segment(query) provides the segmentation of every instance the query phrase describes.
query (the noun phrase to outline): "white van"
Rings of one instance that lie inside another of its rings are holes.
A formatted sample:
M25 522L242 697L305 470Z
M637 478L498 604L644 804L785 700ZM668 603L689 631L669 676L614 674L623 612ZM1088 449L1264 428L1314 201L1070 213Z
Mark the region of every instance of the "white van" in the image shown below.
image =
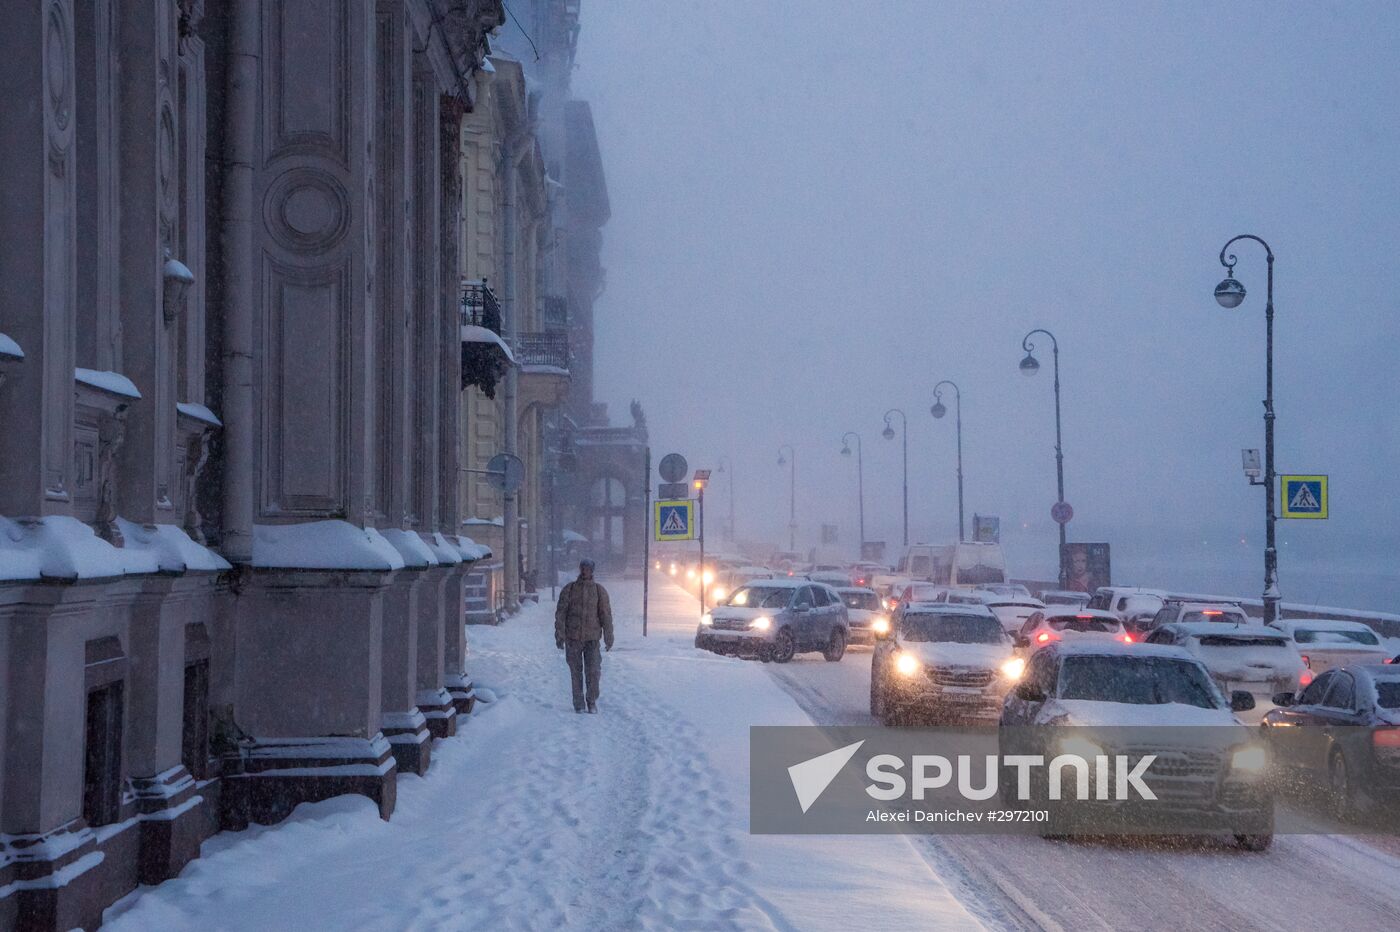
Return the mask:
M923 544L910 545L901 559L897 572L911 579L928 581L938 585L963 588L1005 583L1007 579L1005 559L1000 545L995 543L966 541L943 546Z

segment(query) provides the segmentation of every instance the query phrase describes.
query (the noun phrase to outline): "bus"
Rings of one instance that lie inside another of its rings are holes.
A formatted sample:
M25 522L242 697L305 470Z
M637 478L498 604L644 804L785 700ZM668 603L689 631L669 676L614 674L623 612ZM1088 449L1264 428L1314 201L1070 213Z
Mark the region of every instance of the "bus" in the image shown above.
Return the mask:
M965 541L947 545L914 544L908 547L897 568L897 573L911 579L928 581L937 585L967 588L1007 582L1005 558L1000 545L995 543Z

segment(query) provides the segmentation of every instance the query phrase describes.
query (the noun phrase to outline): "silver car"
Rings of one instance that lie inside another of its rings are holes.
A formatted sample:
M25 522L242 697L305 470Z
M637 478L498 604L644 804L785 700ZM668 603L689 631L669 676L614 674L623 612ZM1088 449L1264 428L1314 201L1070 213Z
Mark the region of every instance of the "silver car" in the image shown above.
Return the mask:
M754 580L739 588L703 616L695 638L695 647L720 654L757 657L761 660L786 663L798 652L821 652L827 661L836 662L842 658L850 638L850 624L847 610L837 592L828 585L803 579Z

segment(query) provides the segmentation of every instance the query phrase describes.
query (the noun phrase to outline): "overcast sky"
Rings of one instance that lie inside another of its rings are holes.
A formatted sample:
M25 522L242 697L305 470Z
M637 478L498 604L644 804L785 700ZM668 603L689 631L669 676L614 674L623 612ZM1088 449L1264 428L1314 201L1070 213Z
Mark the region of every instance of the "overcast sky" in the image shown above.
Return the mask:
M1265 260L1261 248L1240 243L1237 276L1250 291L1241 309L1225 312L1213 300L1220 246L1235 233L1261 234L1276 252L1276 403L1278 471L1331 475L1331 519L1279 522L1283 597L1393 609L1400 600L1397 398L1400 110L1400 6L1392 3L978 3L809 0L586 0L574 92L592 101L613 203L603 251L609 283L597 306L597 395L622 419L633 396L647 409L654 455L680 450L697 467L733 458L740 537L785 540L788 476L776 463L780 443L796 447L799 543L814 544L822 522L836 522L848 547L856 543L856 462L839 454L844 430L863 435L868 537L900 545L900 442L881 439L885 409L908 411L911 537L941 542L956 538L955 424L929 416L933 383L948 377L962 385L966 511L999 515L1013 575L1054 577L1054 399L1048 343L1037 378L1018 375L1022 336L1034 326L1054 331L1061 343L1066 497L1076 509L1069 539L1110 541L1116 582L1210 588L1256 596L1262 581L1263 494L1244 482L1239 449L1263 446ZM710 494L712 536L727 502L724 476Z

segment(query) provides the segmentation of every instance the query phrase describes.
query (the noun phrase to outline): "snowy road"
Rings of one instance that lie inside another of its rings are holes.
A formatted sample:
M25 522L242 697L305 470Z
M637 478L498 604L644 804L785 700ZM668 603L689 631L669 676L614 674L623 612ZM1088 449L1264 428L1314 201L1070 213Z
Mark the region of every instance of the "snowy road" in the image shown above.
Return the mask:
M436 743L428 776L400 778L397 810L386 824L365 798L345 797L301 807L282 825L214 836L179 878L135 892L108 910L106 919L116 930L217 929L297 930L504 929L622 930L627 929L974 929L979 927L908 839L900 836L814 837L754 836L748 833L748 725L809 723L806 715L759 665L694 651L695 600L669 584L655 594L651 638L640 638L640 585L609 582L618 619L617 647L605 658L599 716L575 715L570 705L567 668L553 644L551 604L532 606L499 628L471 628L470 667L480 690L492 689L497 701L479 708L455 739Z
M1178 845L1143 839L1116 842L1050 841L1031 836L927 836L913 838L920 851L966 905L990 927L1065 929L1220 929L1395 928L1400 910L1400 860L1378 846L1394 850L1393 839L1279 835L1270 851L1257 855L1240 851L1227 839L1205 844L1184 840ZM801 656L788 665L763 665L815 721L822 724L875 724L868 711L870 651L853 649L840 664L828 664L816 655Z

